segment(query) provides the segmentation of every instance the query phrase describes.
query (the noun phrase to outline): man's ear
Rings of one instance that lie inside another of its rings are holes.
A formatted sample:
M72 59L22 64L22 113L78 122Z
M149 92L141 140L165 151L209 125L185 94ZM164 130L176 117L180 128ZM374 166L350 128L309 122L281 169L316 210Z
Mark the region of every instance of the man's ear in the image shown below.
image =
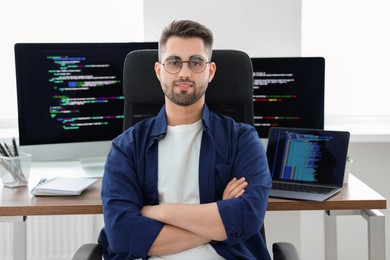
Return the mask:
M214 77L214 76L216 72L216 64L213 62L212 61L209 65L209 83L211 82Z
M156 75L159 80L160 82L161 80L161 74L160 76L161 68L161 64L158 62L156 62L154 68Z

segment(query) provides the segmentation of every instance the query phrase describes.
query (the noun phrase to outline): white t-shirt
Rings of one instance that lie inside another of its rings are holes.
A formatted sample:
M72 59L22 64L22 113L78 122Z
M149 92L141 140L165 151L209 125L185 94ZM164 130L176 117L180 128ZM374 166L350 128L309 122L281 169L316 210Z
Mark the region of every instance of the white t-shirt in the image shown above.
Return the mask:
M168 126L166 137L158 143L158 184L159 200L160 204L169 203L200 204L199 187L199 159L201 142L203 130L202 129L202 119L197 122L189 125ZM205 260L212 259L223 259L214 249L209 243L204 245L172 255L157 257L153 257L150 259L177 259L196 260L201 259Z

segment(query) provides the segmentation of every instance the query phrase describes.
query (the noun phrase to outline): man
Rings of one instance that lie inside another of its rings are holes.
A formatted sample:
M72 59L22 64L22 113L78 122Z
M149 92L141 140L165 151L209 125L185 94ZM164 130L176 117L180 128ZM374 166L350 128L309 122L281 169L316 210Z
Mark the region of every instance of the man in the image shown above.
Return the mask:
M165 96L165 105L156 117L140 122L129 129L115 139L107 159L102 186L102 196L105 225L98 240L103 246L105 259L270 259L266 246L259 232L264 220L271 180L264 149L254 128L246 124L236 123L230 118L210 112L205 102L205 92L216 71L216 64L211 62L213 38L211 31L201 24L191 21L173 21L163 32L159 44L159 59L154 68Z

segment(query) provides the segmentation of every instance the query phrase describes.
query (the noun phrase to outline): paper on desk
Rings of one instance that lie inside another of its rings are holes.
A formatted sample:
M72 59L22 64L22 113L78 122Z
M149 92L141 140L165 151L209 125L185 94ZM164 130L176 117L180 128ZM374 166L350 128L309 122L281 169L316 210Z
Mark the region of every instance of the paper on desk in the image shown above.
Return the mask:
M42 181L35 186L31 192L33 196L59 196L78 195L97 181L97 179L93 178L73 178L61 177L57 177L52 179Z

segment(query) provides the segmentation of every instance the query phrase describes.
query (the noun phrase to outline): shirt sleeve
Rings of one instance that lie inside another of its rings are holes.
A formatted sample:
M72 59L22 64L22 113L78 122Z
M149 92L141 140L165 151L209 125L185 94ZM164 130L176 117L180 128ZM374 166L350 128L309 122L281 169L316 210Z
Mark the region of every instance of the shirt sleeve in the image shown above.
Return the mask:
M218 208L228 237L225 242L229 244L234 244L243 239L247 239L259 232L263 224L268 203L268 195L271 184L271 178L264 148L256 132L253 128L248 128L240 134L237 143L236 156L233 162L232 172L233 176L238 178L245 177L248 183L248 185L243 195L238 198L217 201Z
M136 170L136 161L130 140L122 137L115 139L107 158L102 184L102 191L101 195L102 199L105 225L106 232L110 250L119 255L127 255L129 259L140 258L146 259L149 249L157 236L163 227L163 223L141 216L140 211L143 206L143 194L140 180Z

